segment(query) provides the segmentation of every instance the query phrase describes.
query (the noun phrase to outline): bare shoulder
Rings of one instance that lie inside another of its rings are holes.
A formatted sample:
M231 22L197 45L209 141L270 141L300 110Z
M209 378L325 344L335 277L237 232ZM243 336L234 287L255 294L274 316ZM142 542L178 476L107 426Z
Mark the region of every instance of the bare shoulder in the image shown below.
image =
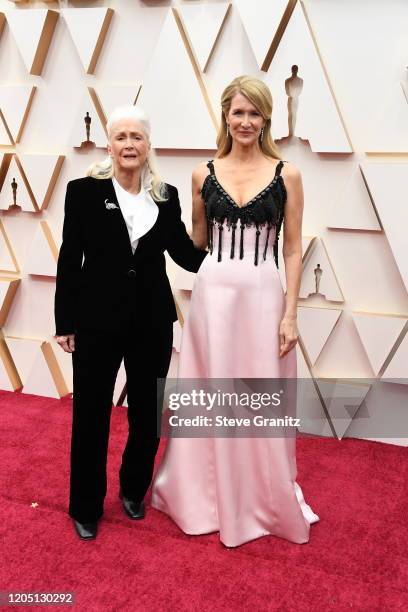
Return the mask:
M192 180L194 185L196 185L200 190L201 188L206 176L209 174L209 170L207 166L207 162L202 162L196 166L193 170L192 175Z
M285 180L287 180L292 183L295 184L301 181L301 173L299 169L293 164L289 162L285 162L282 169L282 175L284 176Z

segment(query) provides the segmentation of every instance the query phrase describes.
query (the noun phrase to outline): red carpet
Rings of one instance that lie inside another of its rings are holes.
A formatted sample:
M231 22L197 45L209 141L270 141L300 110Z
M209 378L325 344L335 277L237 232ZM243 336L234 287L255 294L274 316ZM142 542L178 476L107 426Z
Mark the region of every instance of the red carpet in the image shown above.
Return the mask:
M306 498L320 517L320 522L312 526L310 543L297 545L275 537L265 537L235 549L226 549L219 543L217 534L205 536L186 536L164 515L150 508L144 521L133 523L124 515L117 498L120 455L126 433L125 409L117 408L113 410L109 470L109 489L98 537L95 542L81 542L76 536L67 513L68 456L70 433L70 402L0 391L2 441L0 453L1 476L0 511L2 554L0 591L59 592L75 591L75 610L101 611L216 610L286 611L309 610L404 610L408 608L407 510L408 506L407 448L356 440L339 441L303 438L298 440L298 479ZM70 606L34 607L28 609L69 610Z

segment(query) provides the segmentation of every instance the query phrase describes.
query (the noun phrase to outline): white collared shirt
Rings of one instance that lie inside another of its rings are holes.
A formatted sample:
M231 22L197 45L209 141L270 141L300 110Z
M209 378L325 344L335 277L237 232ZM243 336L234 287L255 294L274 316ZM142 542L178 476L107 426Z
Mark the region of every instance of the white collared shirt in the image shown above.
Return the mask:
M138 194L133 194L124 189L114 177L112 181L120 208L126 224L133 253L135 252L140 238L148 232L156 222L159 210L157 205L154 201L149 193L142 187Z

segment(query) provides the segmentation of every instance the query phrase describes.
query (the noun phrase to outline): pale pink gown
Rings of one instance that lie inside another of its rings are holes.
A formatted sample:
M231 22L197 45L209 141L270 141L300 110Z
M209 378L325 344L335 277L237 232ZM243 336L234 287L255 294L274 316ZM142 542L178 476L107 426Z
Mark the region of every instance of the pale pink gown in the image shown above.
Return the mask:
M194 535L219 532L221 542L229 548L269 534L279 536L297 544L309 541L310 524L320 519L305 502L301 488L296 482L296 438L210 438L169 438L163 459L153 484L151 506L168 514L185 533ZM272 251L276 228L271 227L266 259L259 257L258 265L254 266L256 227L245 227L245 256L230 258L231 232L224 226L220 262L218 252L218 232L214 232L213 252L206 257L197 275L192 295L188 317L184 325L179 364L179 378L255 378L296 377L296 358L295 349L280 359L278 330L285 306L283 289ZM263 228L259 237L259 252L264 254L267 231Z

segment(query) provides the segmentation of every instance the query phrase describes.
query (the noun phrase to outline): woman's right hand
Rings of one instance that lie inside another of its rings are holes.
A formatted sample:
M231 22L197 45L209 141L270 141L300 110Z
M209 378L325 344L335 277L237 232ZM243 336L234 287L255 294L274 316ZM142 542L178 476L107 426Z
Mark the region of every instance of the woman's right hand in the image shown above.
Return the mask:
M69 335L59 336L55 336L57 342L65 352L71 353L74 352L75 348L75 334L67 334Z

